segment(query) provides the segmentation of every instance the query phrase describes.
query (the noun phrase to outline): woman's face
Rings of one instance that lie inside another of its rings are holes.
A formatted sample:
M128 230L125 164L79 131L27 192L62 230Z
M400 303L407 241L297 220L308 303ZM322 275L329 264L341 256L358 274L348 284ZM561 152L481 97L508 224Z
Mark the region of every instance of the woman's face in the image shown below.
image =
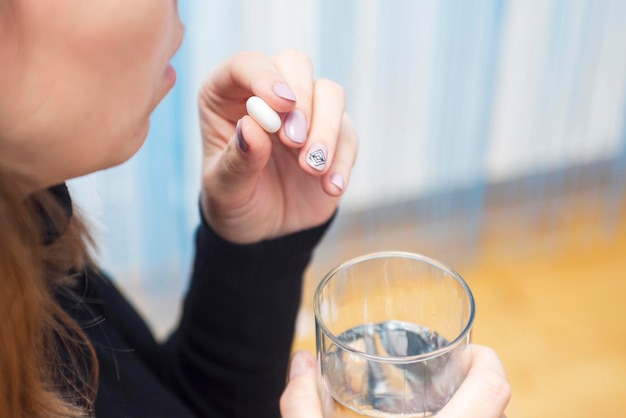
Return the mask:
M0 164L35 182L40 188L121 163L131 157L143 143L147 134L151 112L173 86L176 76L169 62L181 43L183 28L178 16L177 0L0 0Z

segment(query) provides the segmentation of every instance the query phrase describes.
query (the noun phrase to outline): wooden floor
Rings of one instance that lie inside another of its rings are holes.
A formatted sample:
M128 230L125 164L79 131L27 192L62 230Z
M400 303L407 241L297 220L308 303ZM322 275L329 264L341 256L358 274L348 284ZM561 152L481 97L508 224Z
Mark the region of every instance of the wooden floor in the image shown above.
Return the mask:
M486 222L475 254L471 259L453 266L466 280L474 292L477 308L477 317L472 336L473 342L494 347L502 358L513 390L512 400L506 412L508 418L563 417L626 417L626 217L625 202L621 202L621 212L607 220L607 212L597 205L570 212L566 221L525 225L516 232L510 226L516 222L514 216ZM315 351L312 300L314 289L328 267L325 253L323 261L315 260L307 276L295 347ZM333 258L339 262L362 250L362 238L355 234L333 248L344 247L345 251L334 251ZM523 239L514 239L516 234L523 235Z

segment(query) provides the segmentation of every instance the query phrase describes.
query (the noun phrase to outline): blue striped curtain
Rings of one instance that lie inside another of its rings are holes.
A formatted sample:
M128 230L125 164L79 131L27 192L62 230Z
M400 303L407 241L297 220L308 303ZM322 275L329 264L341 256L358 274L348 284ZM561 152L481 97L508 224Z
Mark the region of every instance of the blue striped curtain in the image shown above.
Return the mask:
M188 33L174 64L179 74L179 83L153 115L151 132L144 147L128 164L71 182L76 200L94 226L103 266L113 274L160 331L175 320L158 307L174 307L184 290L193 250L192 239L198 216L200 145L196 105L197 92L204 76L218 63L238 50L253 49L272 54L286 47L307 51L316 65L316 76L334 79L347 88L348 109L357 124L361 140L360 157L343 204L342 214L358 213L445 190L461 188L466 191L460 205L444 196L436 200L419 215L436 219L460 209L471 222L467 237L476 237L480 229L487 185L522 178L522 189L511 192L535 201L566 192L565 176L540 177L546 172L603 161L611 165L610 190L597 198L606 210L608 223L616 220L623 200L626 169L626 2L620 0L432 1L402 0L187 0L179 5ZM364 220L364 228L373 228L383 215L377 212Z

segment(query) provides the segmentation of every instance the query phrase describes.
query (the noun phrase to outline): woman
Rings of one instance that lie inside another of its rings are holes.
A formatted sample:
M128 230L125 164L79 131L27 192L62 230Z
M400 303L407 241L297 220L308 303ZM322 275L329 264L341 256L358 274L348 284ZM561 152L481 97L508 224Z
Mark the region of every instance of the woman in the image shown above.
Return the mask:
M0 0L0 294L0 417L107 417L278 416L279 398L283 390L295 316L298 307L302 273L331 218L348 183L357 150L357 138L349 118L344 113L344 90L328 80L313 80L311 64L305 55L289 50L270 58L258 53L241 53L224 62L203 84L199 102L203 142L201 206L202 220L197 232L194 269L180 324L166 343L158 345L137 313L88 257L89 235L72 207L65 180L117 165L131 157L146 139L151 112L175 83L176 75L169 62L181 43L183 32L175 0L58 0ZM293 378L282 399L284 416L312 417L308 402L315 397L309 357L298 355L290 371ZM273 137L245 113L245 99L258 95L282 116L284 127ZM303 393L295 383L308 382ZM308 156L316 154L316 165Z

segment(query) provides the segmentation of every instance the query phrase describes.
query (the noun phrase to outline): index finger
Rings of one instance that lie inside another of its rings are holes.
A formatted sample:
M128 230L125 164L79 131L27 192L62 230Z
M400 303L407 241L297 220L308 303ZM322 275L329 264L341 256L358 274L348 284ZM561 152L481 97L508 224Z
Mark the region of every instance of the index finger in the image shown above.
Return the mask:
M295 94L285 79L268 56L260 52L253 51L239 52L227 60L209 77L210 83L203 87L209 90L207 94L211 96L240 102L243 111L245 111L245 101L251 96L261 97L271 108L280 113L287 113L295 107L296 98Z

